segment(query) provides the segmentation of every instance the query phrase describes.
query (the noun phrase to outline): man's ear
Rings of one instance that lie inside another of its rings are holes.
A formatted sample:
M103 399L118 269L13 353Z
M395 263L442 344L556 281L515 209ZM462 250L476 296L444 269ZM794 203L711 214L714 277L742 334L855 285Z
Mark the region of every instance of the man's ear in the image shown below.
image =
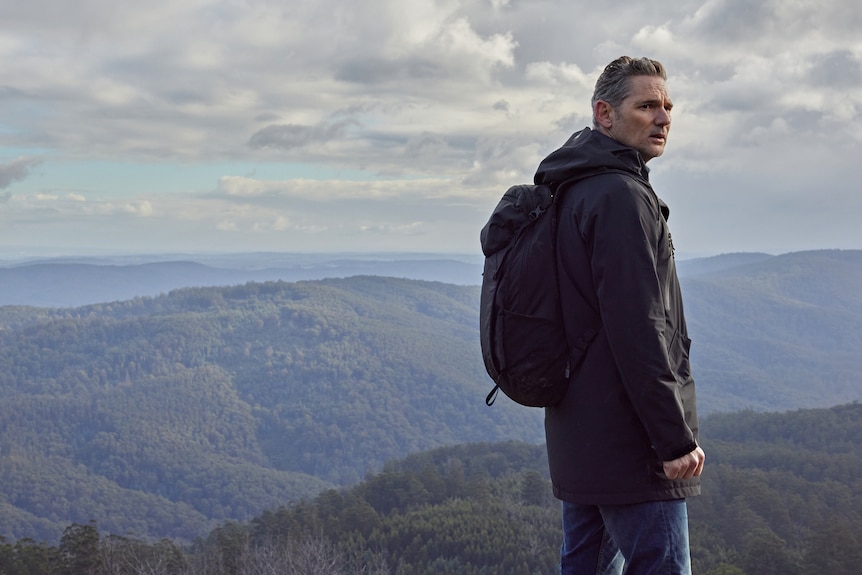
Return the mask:
M614 113L613 107L608 103L602 100L598 100L595 104L593 109L594 117L598 127L608 130L613 127Z

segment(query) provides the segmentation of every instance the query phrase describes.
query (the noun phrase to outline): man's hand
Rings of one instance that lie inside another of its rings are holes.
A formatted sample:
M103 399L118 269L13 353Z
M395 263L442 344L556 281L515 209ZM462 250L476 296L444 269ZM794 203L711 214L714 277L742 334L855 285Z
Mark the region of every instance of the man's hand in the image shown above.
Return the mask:
M666 476L670 479L688 479L694 476L700 476L703 469L705 458L705 454L701 448L698 446L695 450L677 459L671 461L663 462L663 469Z

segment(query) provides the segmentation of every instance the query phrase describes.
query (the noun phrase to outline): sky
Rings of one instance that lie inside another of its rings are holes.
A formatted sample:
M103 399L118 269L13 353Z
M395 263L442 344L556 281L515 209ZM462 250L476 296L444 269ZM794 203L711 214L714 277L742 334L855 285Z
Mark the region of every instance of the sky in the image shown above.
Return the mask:
M670 223L678 255L702 256L733 252L783 253L815 249L862 249L862 193L862 8L856 0L628 0L596 2L569 0L33 0L0 2L0 257L162 253L359 252L479 253L479 231L508 186L530 182L540 160L591 121L590 99L596 78L607 63L621 55L659 59L667 68L674 119L665 155L650 162L653 187L671 209Z

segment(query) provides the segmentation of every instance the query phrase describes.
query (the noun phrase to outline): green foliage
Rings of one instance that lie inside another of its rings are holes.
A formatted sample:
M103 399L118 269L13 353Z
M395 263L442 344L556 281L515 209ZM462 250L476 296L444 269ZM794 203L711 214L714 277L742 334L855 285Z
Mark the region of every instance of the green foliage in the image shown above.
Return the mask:
M334 543L348 541L365 549L381 551L397 574L466 573L549 573L555 568L560 535L558 503L549 496L544 449L535 446L509 443L462 445L428 451L386 464L384 470L349 490L327 492L310 502L259 517L250 526L254 540L320 532ZM862 417L862 404L856 403L833 408L776 414L739 413L708 416L703 421L704 447L708 458L702 496L689 500L694 571L711 575L748 575L759 574L809 575L854 573L858 570L862 532L862 505L856 496L862 476L862 449L855 440ZM365 521L355 522L348 517L364 506L372 507Z
M100 538L94 522L88 525L73 524L66 528L60 540L59 552L63 566L62 573L70 575L95 575L101 571Z
M551 499L543 446L509 442L465 444L431 450L388 462L384 468L351 488L331 489L290 505L267 510L246 523L226 521L183 550L165 539L149 542L98 533L95 523L68 526L58 548L23 539L13 545L0 540L0 571L8 575L86 573L95 567L105 574L157 573L167 575L246 575L251 573L373 575L436 575L545 574L555 570L560 538L559 502ZM847 441L862 416L862 403L827 409L778 414L745 413L707 417L704 422L708 462L704 477L704 494L689 501L694 572L709 575L846 575L857 573L862 556L862 511L857 496L862 470L862 447ZM773 458L771 447L781 452L785 445L795 445L796 457ZM819 465L829 456L841 459L831 466ZM836 438L832 447L820 438Z
M559 506L549 498L549 482L538 470L524 470L525 461L545 467L543 447L510 442L505 444L471 444L433 450L387 464L386 469L348 490L328 490L310 501L262 514L249 524L249 535L253 546L259 547L274 541L295 541L317 536L326 538L344 557L356 558L350 566L357 574L367 565L363 559L377 560L381 555L399 575L426 574L546 573L553 571L557 558L559 531ZM209 554L218 541L211 535L208 541L197 543L196 553ZM526 483L538 504L524 502L521 491Z
M702 431L707 463L703 477L703 495L689 501L689 511L692 528L693 563L697 572L708 572L722 565L733 565L747 574L776 573L813 575L819 573L841 573L843 569L858 569L858 542L862 534L862 504L857 495L862 487L862 447L857 440L862 420L862 403L852 403L835 408L764 414L749 412L711 415L703 420ZM841 537L830 529L829 525L843 525Z
M808 573L822 572L832 575L853 575L857 573L862 562L862 526L859 522L853 523L848 520L838 519L816 526L809 541L803 561L803 572Z
M735 566L723 563L709 570L705 575L746 575L746 573L741 569Z
M0 514L0 534L56 541L69 522L85 523L95 516L103 528L116 533L190 540L227 520L246 520L266 509L304 499L332 486L353 484L391 459L442 445L470 441L496 441L516 437L541 441L541 413L504 403L490 411L481 401L490 386L477 348L477 288L382 278L358 277L349 279L294 283L274 282L230 287L185 289L161 296L68 309L0 308L0 480L6 513Z

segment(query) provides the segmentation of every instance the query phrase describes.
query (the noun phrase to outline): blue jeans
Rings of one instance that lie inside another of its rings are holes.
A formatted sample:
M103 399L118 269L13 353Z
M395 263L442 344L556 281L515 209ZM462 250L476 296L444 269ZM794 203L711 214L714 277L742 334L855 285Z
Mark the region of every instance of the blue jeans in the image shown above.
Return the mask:
M563 502L563 531L564 539L561 551L560 574L568 575L692 575L689 546L687 507L684 499L627 505L590 506Z

